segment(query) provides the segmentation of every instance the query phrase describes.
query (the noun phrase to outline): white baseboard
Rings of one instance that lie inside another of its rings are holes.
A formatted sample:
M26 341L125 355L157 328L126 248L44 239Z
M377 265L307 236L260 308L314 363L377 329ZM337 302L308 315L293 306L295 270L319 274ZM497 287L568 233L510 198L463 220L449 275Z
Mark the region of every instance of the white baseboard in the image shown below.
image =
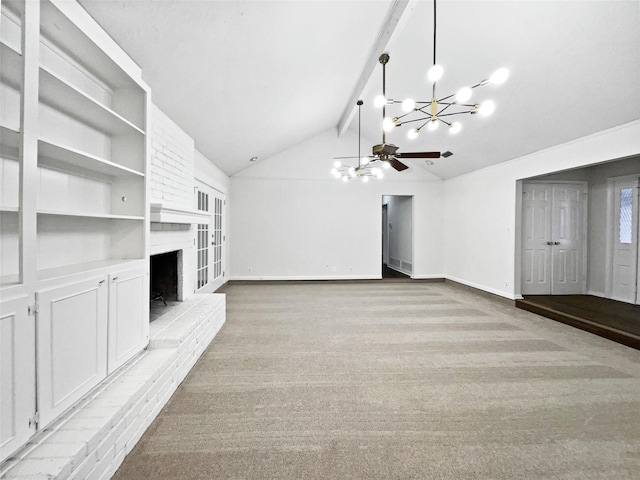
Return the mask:
M416 279L441 279L443 280L447 277L443 274L415 274L411 275L411 278Z
M302 281L325 280L378 280L382 279L382 275L327 275L325 276L234 276L230 277L229 281Z
M458 283L480 290L509 299L510 300L515 300L516 296L511 292L507 292L499 290L482 285L455 277L447 275L443 277L451 281Z

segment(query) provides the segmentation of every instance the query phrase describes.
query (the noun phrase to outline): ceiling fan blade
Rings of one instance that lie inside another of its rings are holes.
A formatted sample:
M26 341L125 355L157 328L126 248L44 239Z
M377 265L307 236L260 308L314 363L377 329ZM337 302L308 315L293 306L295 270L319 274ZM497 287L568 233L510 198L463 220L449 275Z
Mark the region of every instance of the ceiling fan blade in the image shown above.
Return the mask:
M409 167L395 158L391 158L388 160L391 166L392 167L397 171L401 171L405 170Z
M349 156L333 157L333 159L350 159L367 158L371 160L374 159L378 158L377 157L369 155L365 156L360 156L362 157L354 156Z
M397 153L395 156L399 158L440 158L441 154L440 152L404 152L402 153Z

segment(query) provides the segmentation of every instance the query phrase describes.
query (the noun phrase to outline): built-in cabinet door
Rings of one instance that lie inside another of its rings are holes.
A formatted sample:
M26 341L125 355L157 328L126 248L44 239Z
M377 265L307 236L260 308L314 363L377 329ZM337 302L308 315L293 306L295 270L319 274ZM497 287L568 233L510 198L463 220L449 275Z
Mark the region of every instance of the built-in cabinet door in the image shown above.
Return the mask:
M35 423L31 420L36 410L35 375L35 317L28 314L29 303L27 295L9 299L3 299L0 303L0 461L11 454L27 441L30 436L35 432Z
M75 283L36 292L36 299L38 304L37 331L38 390L37 394L40 417L39 427L42 428L71 406L107 376L107 338L108 288L106 276L100 276Z
M586 227L585 223L586 205L586 186L582 183L559 184L551 183L525 183L523 187L522 246L522 295L575 294L585 293L586 285L585 261L586 257Z
M111 274L108 279L109 287L109 315L108 338L108 373L112 373L139 352L148 344L149 336L148 305L149 307L146 269L141 268Z

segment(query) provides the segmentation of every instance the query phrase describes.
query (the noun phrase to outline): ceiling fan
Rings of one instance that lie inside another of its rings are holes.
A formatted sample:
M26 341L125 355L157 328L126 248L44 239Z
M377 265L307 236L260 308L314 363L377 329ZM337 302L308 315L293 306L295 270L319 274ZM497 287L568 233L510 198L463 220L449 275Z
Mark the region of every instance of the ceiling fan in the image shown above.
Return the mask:
M388 163L397 171L403 171L409 167L398 159L429 159L452 156L452 153L448 151L443 153L439 152L406 152L402 153L396 151L400 148L392 144L387 144L385 131L383 128L382 137L382 143L372 147L372 153L375 158ZM383 80L382 87L383 90L382 95L386 100L386 66L390 57L386 52L379 57L379 61L382 65ZM383 121L386 116L386 104L382 104Z

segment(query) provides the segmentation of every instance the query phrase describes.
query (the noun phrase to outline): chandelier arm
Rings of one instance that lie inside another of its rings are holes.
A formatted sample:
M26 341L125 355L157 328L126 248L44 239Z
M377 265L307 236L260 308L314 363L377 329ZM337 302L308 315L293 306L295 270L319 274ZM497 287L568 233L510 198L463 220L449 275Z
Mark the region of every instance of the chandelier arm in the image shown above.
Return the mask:
M438 102L438 104L442 104L450 106L468 107L471 108L475 106L475 104L471 104L452 102Z
M443 102L453 97L455 97L456 94L454 93L442 98L437 100L438 104L439 103ZM468 88L473 89L482 86L486 85L487 84L486 81L482 81ZM426 103L424 102L415 102L418 103Z
M425 126L432 120L430 119L426 119L428 121L426 121L415 130L420 130ZM421 119L424 120L425 120L425 119Z
M414 113L419 110L413 110L415 111L411 111L399 116L395 117L397 120L401 120L403 118L413 114Z
M427 122L425 122L425 126L431 119L430 115L429 117L423 117L417 118L400 123L399 127L400 126L411 123L418 122L425 120L427 120ZM420 128L422 128L423 124Z
M441 115L445 117L459 115L463 114L467 114L471 112L471 110L467 110L465 111L456 112L448 113L443 115Z
M453 105L456 105L452 103L445 103L446 106L439 111L437 112L436 116L440 115L441 113L445 111Z
M437 99L437 102L440 103L445 101L453 97L455 97L456 94L454 93L440 99Z

